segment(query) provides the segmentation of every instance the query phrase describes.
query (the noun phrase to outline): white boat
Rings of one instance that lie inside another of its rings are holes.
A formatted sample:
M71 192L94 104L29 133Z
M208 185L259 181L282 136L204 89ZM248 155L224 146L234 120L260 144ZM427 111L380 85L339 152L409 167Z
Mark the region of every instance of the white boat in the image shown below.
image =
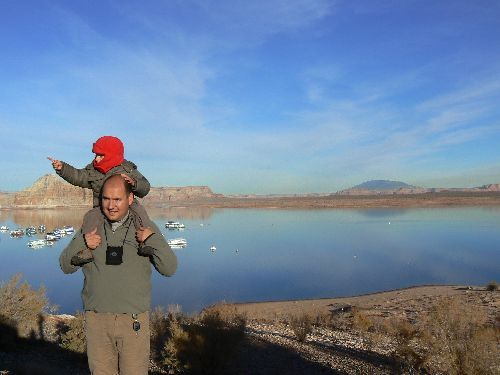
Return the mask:
M168 221L165 223L165 227L169 229L184 229L185 227L185 225L181 223L173 221Z
M167 240L169 246L186 246L187 244L187 240L183 238L173 238L175 239L171 239Z
M63 231L67 234L70 234L74 233L74 228L71 226L65 226L60 230Z
M0 232L5 232L9 231L9 227L2 225L4 226L0 226Z
M51 232L50 232L46 234L45 239L48 241L52 241L59 240L61 237L61 235L57 233Z
M40 248L45 246L46 245L46 241L42 239L38 239L38 240L29 241L27 244L28 247L33 248Z
M216 248L213 244L210 248L211 251L214 252L216 251Z
M40 226L39 224L38 230L40 233L44 233L46 230L46 229L45 225L41 224Z

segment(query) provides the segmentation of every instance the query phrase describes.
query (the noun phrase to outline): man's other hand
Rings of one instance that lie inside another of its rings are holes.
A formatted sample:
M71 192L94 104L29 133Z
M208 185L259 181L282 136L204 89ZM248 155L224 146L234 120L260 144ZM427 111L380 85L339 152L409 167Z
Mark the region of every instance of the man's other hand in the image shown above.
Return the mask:
M143 228L145 227L142 227L136 231L136 237L137 241L141 244L154 233L149 227Z

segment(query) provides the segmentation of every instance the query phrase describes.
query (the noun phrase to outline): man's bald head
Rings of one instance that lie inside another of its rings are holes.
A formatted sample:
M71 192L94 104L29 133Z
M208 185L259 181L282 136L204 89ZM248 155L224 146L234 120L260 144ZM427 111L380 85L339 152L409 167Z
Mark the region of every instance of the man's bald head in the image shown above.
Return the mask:
M130 184L129 185L121 175L113 175L106 179L103 185L101 193L101 207L103 212L107 219L113 222L122 220L127 215L129 207L132 203L134 198Z
M114 174L116 175L112 175L106 179L103 185L102 190L104 190L104 186L109 183L112 184L122 184L124 188L127 195L131 193L132 193L132 186L119 174Z

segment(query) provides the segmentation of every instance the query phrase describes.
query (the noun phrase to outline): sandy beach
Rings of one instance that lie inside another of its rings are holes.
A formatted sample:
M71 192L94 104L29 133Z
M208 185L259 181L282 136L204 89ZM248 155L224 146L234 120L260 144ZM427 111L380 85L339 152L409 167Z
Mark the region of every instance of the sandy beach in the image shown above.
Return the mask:
M448 285L450 286L418 286L357 296L319 299L283 301L274 301L251 303L238 303L234 305L238 312L245 314L251 320L274 321L304 314L314 316L332 313L346 307L356 307L371 315L384 316L395 316L412 318L430 308L437 299L445 297L456 298L478 308L483 308L488 312L488 316L493 320L500 310L500 292L488 292L481 286Z

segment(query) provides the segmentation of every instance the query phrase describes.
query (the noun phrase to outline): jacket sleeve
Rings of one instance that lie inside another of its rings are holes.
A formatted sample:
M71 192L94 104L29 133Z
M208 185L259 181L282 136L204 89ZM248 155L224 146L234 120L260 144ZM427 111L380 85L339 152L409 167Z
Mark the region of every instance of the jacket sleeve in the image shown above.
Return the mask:
M89 166L83 169L77 169L70 165L62 161L63 166L62 166L61 170L55 172L70 184L84 188L91 188L90 181L90 173Z
M86 249L85 241L84 241L82 232L78 232L72 239L65 249L64 249L59 258L60 267L65 274L75 273L80 267L75 265L72 259L82 250Z
M161 274L165 276L172 276L175 272L177 268L177 258L159 229L155 224L153 229L156 232L145 241L144 245L149 249L151 254L150 258L156 270Z

